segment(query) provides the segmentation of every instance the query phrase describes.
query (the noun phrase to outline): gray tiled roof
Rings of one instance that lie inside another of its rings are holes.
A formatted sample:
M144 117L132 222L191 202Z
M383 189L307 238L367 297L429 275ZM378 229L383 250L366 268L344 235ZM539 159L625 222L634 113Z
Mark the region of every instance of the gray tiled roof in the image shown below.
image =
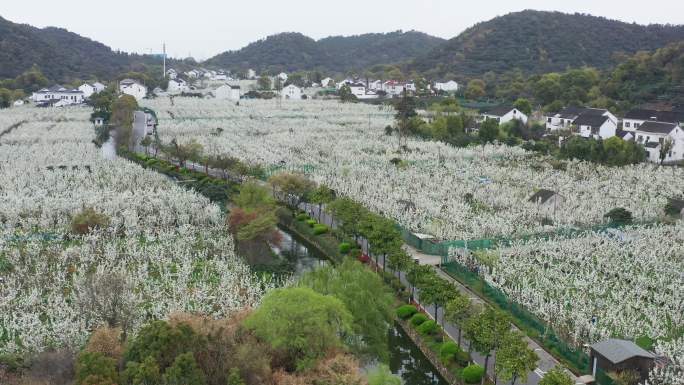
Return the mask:
M630 341L618 339L609 339L593 344L591 348L610 361L614 364L622 362L633 357L656 358L653 354L643 349Z
M544 203L548 200L554 195L556 194L556 192L549 190L545 189L541 189L538 191L529 198L529 201L535 203L539 202L540 203Z
M639 126L637 130L638 131L648 132L651 133L668 134L674 130L677 125L673 123L658 122L652 121L646 121Z

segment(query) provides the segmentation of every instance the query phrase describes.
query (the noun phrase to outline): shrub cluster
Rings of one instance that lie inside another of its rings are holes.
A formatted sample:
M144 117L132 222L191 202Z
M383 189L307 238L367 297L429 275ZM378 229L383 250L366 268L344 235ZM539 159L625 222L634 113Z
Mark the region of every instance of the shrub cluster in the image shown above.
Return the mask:
M327 233L329 230L327 226L325 225L319 224L315 224L313 227L313 231L314 235L319 235Z
M428 320L428 318L425 314L421 313L416 313L411 317L410 321L413 326L418 326L422 324Z
M480 383L484 374L484 369L481 365L473 364L468 366L462 370L462 376L464 381L468 384L473 384Z
M396 309L396 316L402 319L407 319L411 317L418 312L418 311L415 306L411 305L403 305Z

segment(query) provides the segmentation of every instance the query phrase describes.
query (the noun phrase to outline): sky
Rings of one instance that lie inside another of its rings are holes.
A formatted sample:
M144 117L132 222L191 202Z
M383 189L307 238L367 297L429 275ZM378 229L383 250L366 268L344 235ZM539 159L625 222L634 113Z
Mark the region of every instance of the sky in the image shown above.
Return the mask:
M571 13L579 12L642 24L656 23L684 24L684 0L651 0L647 2L631 0L489 0L468 1L450 0L241 0L206 0L202 1L154 0L67 0L59 2L52 0L0 0L0 16L13 22L30 24L38 27L55 26L64 28L122 51L142 53L160 53L165 41L169 56L181 58L191 56L201 61L226 50L236 50L254 41L279 32L300 32L315 39L336 35L352 35L365 33L416 30L444 38L452 38L475 23L511 12L527 9L550 10Z

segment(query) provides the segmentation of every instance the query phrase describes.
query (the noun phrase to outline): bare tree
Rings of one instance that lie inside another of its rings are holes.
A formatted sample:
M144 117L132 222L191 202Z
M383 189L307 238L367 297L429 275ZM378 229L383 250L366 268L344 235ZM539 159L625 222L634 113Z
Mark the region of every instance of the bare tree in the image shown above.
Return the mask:
M84 288L78 295L78 301L82 310L86 316L88 320L102 320L110 327L120 327L123 331L124 338L132 326L134 315L135 306L131 296L132 289L124 276L117 274L99 274L95 273L88 276L85 283Z

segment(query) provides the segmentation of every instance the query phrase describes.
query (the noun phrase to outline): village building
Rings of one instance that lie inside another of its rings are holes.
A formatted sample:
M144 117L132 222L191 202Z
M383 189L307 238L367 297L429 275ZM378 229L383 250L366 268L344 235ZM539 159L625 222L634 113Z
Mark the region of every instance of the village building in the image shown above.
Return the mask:
M241 94L241 86L237 85L224 84L216 89L213 93L216 99L237 101L240 100Z
M640 383L648 378L649 371L653 367L655 360L655 355L643 349L631 341L618 339L609 339L591 345L590 350L590 364L593 377L596 378L598 370L606 373L621 372L627 370L635 371L640 377Z
M147 87L143 85L132 79L124 79L119 82L119 92L123 94L132 96L139 101L146 97L147 93Z
M180 78L174 78L176 79L171 79L169 80L167 90L169 93L176 94L190 91L190 88L186 81Z
M677 124L684 123L684 111L661 111L645 109L633 109L626 113L623 119L623 130L634 132L644 123L648 121L653 121L669 123L675 123Z
M290 84L282 89L281 93L281 97L282 99L293 100L301 100L302 98L302 92L301 88L298 87L293 84Z
M457 92L459 88L457 82L453 80L449 80L451 81L443 82L436 82L434 86L434 90L441 91L449 93L453 93Z
M60 85L56 85L49 88L45 88L33 93L31 98L38 106L53 106L57 107L83 103L85 99L84 93L77 89L68 89Z
M166 71L166 76L170 79L176 79L178 75L176 71L174 69L170 69Z
M492 109L482 114L483 120L493 119L499 122L499 124L504 124L513 120L518 120L525 124L526 124L528 120L528 116L516 108L504 106L500 106Z
M672 123L649 121L640 124L634 133L636 142L644 145L648 155L648 160L652 162L661 162L661 150L666 144L670 147L662 161L666 163L676 162L684 159L684 131L678 124Z
M335 85L334 79L333 79L329 77L325 77L321 82L321 87L326 88L330 87L334 87Z
M538 205L539 211L545 215L550 216L555 214L556 210L562 206L566 198L554 191L546 189L540 189L531 196L528 201Z

